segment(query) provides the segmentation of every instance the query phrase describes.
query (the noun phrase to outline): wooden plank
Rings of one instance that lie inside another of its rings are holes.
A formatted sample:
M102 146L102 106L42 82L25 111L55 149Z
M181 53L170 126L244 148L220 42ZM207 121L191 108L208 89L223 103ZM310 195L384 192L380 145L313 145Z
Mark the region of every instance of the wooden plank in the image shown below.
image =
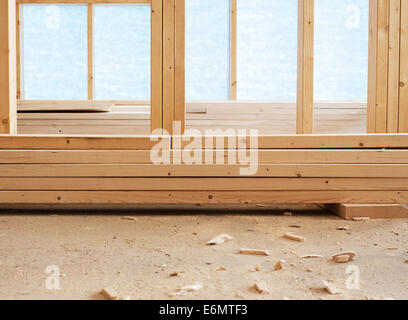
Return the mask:
M41 179L35 178L0 178L0 190L4 190L15 191L19 190L44 191L76 191L188 191L192 190L209 191L393 191L397 190L404 191L408 191L408 179L375 179L347 178L329 178L325 179L319 178L241 178L202 178L198 179L184 178L65 178L48 178L42 177Z
M230 100L237 100L237 0L231 0L230 4L231 8L230 13Z
M400 36L401 0L390 0L390 5L389 12L390 10L389 33L389 51L388 90L388 97L387 120L387 133L398 133L399 91L399 84L400 80L399 76L400 66Z
M93 135L117 136L118 134L127 135L131 135L136 136L149 134L150 130L150 124L146 125L132 125L116 127L114 126L102 126L98 125L82 126L75 126L71 125L67 126L27 126L23 125L18 127L19 134L28 135L33 135L44 134L65 136L68 135L76 135L80 136Z
M327 150L310 149L308 150L258 150L258 157L259 164L366 164L402 164L407 163L408 155L408 150L335 150L331 149ZM150 150L41 150L0 150L0 164L47 164L45 163L63 164L147 164L151 163L150 154ZM228 156L228 150L223 150L225 160ZM203 160L205 155L203 149Z
M33 102L20 104L18 107L18 112L41 111L76 111L99 112L110 112L115 111L115 105L111 103L107 102L103 102L91 101L85 100L87 101L79 101L72 103L68 101L62 101L57 104L47 103L39 103Z
M403 205L393 204L333 204L324 205L326 209L338 215L342 218L347 220L351 220L356 217L368 217L371 219L383 219L408 218L408 207Z
M320 148L324 149L345 148L355 148L359 149L366 148L408 148L408 134L391 134L351 135L319 135L315 134L313 135L260 135L257 140L258 140L258 149L307 149ZM248 137L235 136L235 138L240 139L241 148L244 148L245 144L247 149L253 149L254 147L248 141ZM206 138L214 137L212 138L223 137L225 141L225 146L227 146L229 136L228 133L224 134L209 134L207 133ZM194 136L185 135L182 144L183 148L190 143ZM212 146L202 144L204 149L213 148ZM173 139L180 139L180 137L173 136Z
M94 17L93 4L88 4L87 12L88 40L88 99L93 101L94 97L94 38L94 29L93 25Z
M296 134L313 134L313 107L314 69L314 0L298 0L298 60L297 83L297 125Z
M408 133L408 3L406 0L401 2L401 37L400 60L400 90L399 113L399 133Z
M163 142L163 145L170 146L170 138L165 136L117 136L113 137L99 136L62 136L30 135L26 136L22 135L15 136L5 135L0 135L0 149L27 149L46 150L50 149L83 150L149 150L158 143L155 141L151 141L152 138Z
M22 60L23 62L22 55L23 50L21 38L22 22L20 10L20 6L16 4L16 77L17 95L17 99L21 99L22 97Z
M376 106L376 133L387 133L387 118L388 96L388 80L389 36L389 0L379 0L378 9L378 19L377 62L377 80L376 89L377 93Z
M16 77L16 7L15 0L3 0L0 4L0 134L16 134L17 129L16 112L16 98L17 94Z
M163 77L163 36L163 0L152 0L151 9L151 18L152 22L151 27L151 132L156 132L156 130L161 130L163 123Z
M172 134L173 132L173 121L175 117L174 115L175 109L174 110L175 96L175 74L174 70L175 58L174 56L175 52L175 0L167 0L163 2L163 129L167 131L167 133Z
M152 2L154 0L17 0L15 1L19 4L148 4Z
M180 129L182 134L185 130L185 116L186 112L185 93L185 0L175 0L175 68L174 72L175 78L174 88L175 92L174 113L174 121L178 121L180 124Z
M378 0L369 0L369 32L368 71L367 114L367 133L376 133L376 112L377 90L377 47L378 37L377 39L378 31Z
M150 141L151 136L118 136L112 137L99 135L74 136L30 135L22 135L16 136L4 135L0 135L0 149L31 149L42 150L53 149L112 150L150 150L155 143ZM349 148L353 149L376 148L408 148L408 134L389 134L379 135L301 135L259 136L259 149L313 149L317 148L322 149ZM163 139L171 139L168 137L160 137ZM247 148L252 148L248 143Z
M362 191L357 193L354 191L266 191L262 192L256 191L245 191L241 192L231 191L217 191L213 192L197 191L181 191L177 192L159 191L136 191L132 192L122 191L107 192L101 191L0 191L0 203L6 203L10 204L19 203L42 204L74 203L95 204L110 204L114 203L119 204L149 204L153 203L160 204L216 204L220 203L225 204L277 203L281 204L288 203L294 204L299 203L377 203L389 204L408 203L408 192L385 191Z
M0 177L128 177L242 177L241 170L249 165L176 165L128 164L80 164L76 165L68 164L2 164L0 167ZM301 178L338 178L342 177L353 178L404 178L408 177L408 164L385 164L381 165L373 164L306 164L299 165L295 164L262 164L255 167L253 177Z

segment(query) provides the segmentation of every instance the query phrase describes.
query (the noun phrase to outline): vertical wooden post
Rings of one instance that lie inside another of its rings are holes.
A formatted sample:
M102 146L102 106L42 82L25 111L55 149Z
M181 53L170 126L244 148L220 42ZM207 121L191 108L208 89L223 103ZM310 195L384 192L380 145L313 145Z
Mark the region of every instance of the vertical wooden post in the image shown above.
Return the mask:
M21 53L22 49L21 42L21 22L20 9L20 5L16 5L16 77L17 95L17 99L21 99L22 97L22 93L21 64Z
M181 133L183 133L185 129L185 0L175 0L175 83L175 87L174 120L181 122Z
M314 93L313 91L314 87L314 0L298 0L298 60L297 83L297 134L312 134L314 125L313 120L313 111L314 103L313 99Z
M408 0L401 0L401 33L400 56L400 85L399 108L399 133L408 133Z
M402 45L403 37L401 33L402 26L405 22L401 18L401 11L402 7L406 1L398 0L370 0L370 7L369 65L368 80L368 124L367 129L368 133L399 133L401 128L399 123L402 115L400 115L401 105L401 78L400 73L404 71L403 58L405 54Z
M378 24L378 0L369 0L369 28L368 65L368 81L367 104L367 133L376 133L376 105L377 97L376 99L377 85L377 46Z
M230 14L230 100L237 100L237 0L230 0L231 7Z
M400 50L400 28L401 6L401 0L390 0L389 13L390 11L389 26L389 46L388 59L389 63L388 72L388 97L387 120L387 133L398 133L399 93Z
M175 77L174 69L175 57L174 58L175 51L175 33L174 35L175 27L175 0L163 0L163 127L169 134L173 134L174 107L175 97L174 85Z
M94 98L94 44L93 37L94 33L93 20L94 15L93 12L93 4L88 4L88 100L93 100Z
M376 88L376 114L375 119L376 133L387 133L387 115L388 93L388 69L389 47L389 0L378 0L378 18L377 58Z
M151 7L151 131L157 130L163 128L163 0L152 0Z
M0 134L17 134L16 117L16 98L17 94L16 79L16 4L15 0L2 0L0 3Z

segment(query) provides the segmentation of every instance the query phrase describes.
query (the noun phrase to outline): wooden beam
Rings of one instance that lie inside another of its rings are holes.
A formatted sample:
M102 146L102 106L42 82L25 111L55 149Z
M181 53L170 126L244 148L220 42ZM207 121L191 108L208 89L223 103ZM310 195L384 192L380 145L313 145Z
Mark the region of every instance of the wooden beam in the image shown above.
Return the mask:
M17 99L21 99L22 97L22 64L23 58L22 60L23 48L21 38L22 23L20 5L16 5L16 75L17 95Z
M230 14L230 100L237 100L237 0L231 0L230 5L231 3Z
M408 155L408 150L382 150L360 149L356 150L342 149L295 149L291 150L285 149L278 149L274 150L258 150L258 160L259 164L365 164L402 164L407 163ZM57 150L0 150L0 164L84 164L88 163L97 164L151 164L150 150ZM228 150L223 150L224 158L227 159L228 155ZM201 150L203 154L202 158L204 159L205 150Z
M388 96L388 75L389 41L389 0L378 0L378 29L377 52L377 68L376 91L377 95L376 102L376 133L387 133L387 118Z
M165 136L164 137L156 136L123 136L119 137L93 136L61 136L33 135L23 136L25 135L11 136L8 135L4 136L0 135L0 149L25 149L48 150L149 150L158 143L150 139L155 138L159 141L163 141L163 145L170 147L170 138Z
M357 193L353 191L246 191L239 192L235 191L217 191L213 192L197 191L177 191L173 192L163 191L115 191L111 192L107 191L0 191L0 203L56 204L61 203L110 204L114 203L121 204L149 204L153 203L162 204L230 204L285 203L360 203L372 203L395 204L408 202L408 192L385 191L362 191Z
M88 4L87 14L88 32L88 99L93 101L94 97L94 25L94 15L93 4Z
M0 177L125 177L197 177L242 177L241 173L241 169L249 165L164 165L142 164L79 164L75 165L69 164L5 164L0 166ZM294 164L261 164L256 167L257 171L251 177L298 178L408 178L408 164L340 164L304 164L300 165Z
M108 177L104 178L98 177L91 178L87 177L80 178L66 177L42 177L41 179L30 177L18 178L8 177L6 178L0 178L0 190L9 191L25 190L38 191L138 191L188 191L192 190L211 191L331 191L394 191L397 189L403 191L408 191L408 179L404 178L400 179L393 179L375 178L371 179L357 178L264 178L188 178L171 178L166 177L150 178L115 178Z
M154 0L16 0L17 4L148 4L152 2Z
M313 134L313 110L314 66L314 0L298 0L298 60L297 83L297 134Z
M175 100L175 71L174 73L175 65L175 0L164 0L163 5L163 129L167 131L167 133L172 134L173 132L173 122L175 118L174 114L175 110L174 106Z
M371 219L387 219L404 218L408 218L408 207L404 205L394 204L333 204L323 205L326 209L334 213L342 218L347 220L351 220L356 217L368 217Z
M400 80L399 115L399 133L408 133L408 1L402 0L401 5L401 36L400 59Z
M163 0L152 0L151 9L151 99L151 132L154 132L155 130L162 129L163 125L163 52Z
M174 69L175 80L174 84L175 88L174 117L174 121L180 122L181 133L185 132L185 116L186 112L185 91L185 0L175 0L175 71Z
M3 0L0 4L0 134L17 134L16 107L17 88L16 85L16 5L15 0Z
M378 21L378 0L369 0L369 29L368 62L368 75L367 118L367 133L376 133L376 112L377 90L377 63Z
M400 40L401 6L401 0L390 0L390 5L389 10L390 14L389 29L389 55L388 59L389 63L388 74L388 87L387 130L388 133L398 133L399 131L398 124L399 114L399 105L400 59Z

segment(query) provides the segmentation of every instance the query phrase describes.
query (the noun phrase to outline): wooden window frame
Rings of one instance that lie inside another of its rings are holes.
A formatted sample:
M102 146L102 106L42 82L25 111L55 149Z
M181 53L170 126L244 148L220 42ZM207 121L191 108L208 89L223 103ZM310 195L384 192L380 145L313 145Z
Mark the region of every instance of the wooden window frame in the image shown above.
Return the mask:
M16 12L16 54L17 66L16 70L17 94L18 105L40 104L42 102L49 104L49 101L35 100L37 101L27 100L23 99L23 86L22 53L21 35L23 22L21 18L21 14L20 5L31 4L50 4L59 5L63 4L80 5L87 5L87 22L88 28L87 32L88 50L88 101L94 101L94 94L95 90L94 83L94 5L103 4L140 4L149 5L151 10L151 101L131 100L120 100L98 101L98 103L110 103L118 105L142 106L151 105L151 131L162 128L163 115L161 95L162 87L162 62L163 58L162 47L162 0L15 0ZM64 103L80 104L84 101L64 101ZM55 101L56 105L59 102Z
M152 3L152 14L156 14L152 20L152 48L157 55L156 59L152 59L152 97L156 102L152 101L152 129L166 129L168 133L173 134L173 121L180 120L184 129L185 109L184 75L185 71L185 0L128 0L124 3ZM123 3L125 0L8 0L3 2L2 15L2 28L1 47L7 49L7 58L1 60L0 70L8 70L1 73L2 92L2 103L0 111L1 121L1 134L16 135L16 103L17 89L15 84L17 79L14 60L17 56L16 44L16 22L17 4L36 3L80 3L84 4L115 3ZM313 37L313 9L314 0L299 0L299 31L303 36L302 43L300 47L298 64L302 66L308 65L308 71L314 58L311 52ZM309 111L314 107L309 105L305 106L305 100L300 100L299 97L304 95L308 97L308 102L312 101L313 93L311 89L312 74L302 67L297 70L309 79L302 81L298 86L298 110L310 110L306 112L298 112L298 134L310 134L313 113ZM379 30L378 16L379 1L401 1L399 0L370 0L370 31ZM406 19L408 12L407 5L402 5L401 10L401 27L402 31L400 36L401 48L406 46L408 34L406 26ZM404 120L401 116L407 114L408 104L404 103L405 95L405 86L399 81L399 121ZM383 135L380 143L373 145L387 147L391 145L397 146L390 139L395 139L395 135ZM323 145L330 145L339 135L332 136L328 135L312 135L317 139L324 139ZM370 59L370 70L374 70L377 74L381 70L378 64L378 54L372 54L375 59ZM370 32L370 48L377 48L373 51L378 53L377 32ZM378 87L384 83L377 81L375 86L369 86L370 91L369 98L378 94ZM351 139L353 143L344 145L344 147L356 147L355 142L361 140L362 135L351 135ZM406 76L405 65L400 65L401 80ZM265 136L265 141L273 141L281 136ZM401 50L401 59L406 59L405 51ZM398 141L405 141L407 135L402 135ZM377 139L373 135L367 134L367 139ZM293 134L294 141L301 138ZM374 108L369 109L369 119ZM38 145L33 138L33 146ZM345 137L350 137L350 135L340 135ZM365 142L358 142L364 146ZM54 137L49 137L52 142ZM407 147L402 143L401 147Z

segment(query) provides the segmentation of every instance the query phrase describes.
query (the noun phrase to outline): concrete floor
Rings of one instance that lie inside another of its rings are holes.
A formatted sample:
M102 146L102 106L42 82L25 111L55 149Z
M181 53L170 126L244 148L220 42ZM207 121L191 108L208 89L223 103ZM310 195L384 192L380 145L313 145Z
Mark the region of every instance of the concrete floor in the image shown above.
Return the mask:
M155 211L119 211L111 212L69 211L0 211L0 299L102 299L101 289L112 286L122 298L141 299L408 299L408 219L398 220L371 220L367 222L349 222L318 209L304 207L293 209L293 216L283 216L281 210L273 210L267 207L257 210L201 211L196 213L191 210ZM344 264L336 264L331 258L333 254L349 250L355 251L357 255L354 261ZM206 246L207 241L223 232L232 235L234 239L218 246ZM239 248L267 249L271 256L256 256L237 254ZM180 296L170 296L176 289L198 283L204 286L199 290ZM331 281L341 292L336 295L329 294L323 287L322 280ZM282 238L284 232L291 232L305 237L305 242L295 242ZM269 293L261 294L250 288L261 281L265 284ZM355 284L360 274L360 290L345 285L348 278ZM278 260L284 260L281 270L275 272L274 267ZM301 258L309 254L323 255L323 258ZM125 216L137 216L136 221L122 219ZM336 230L347 225L350 230ZM260 271L254 270L257 264Z

